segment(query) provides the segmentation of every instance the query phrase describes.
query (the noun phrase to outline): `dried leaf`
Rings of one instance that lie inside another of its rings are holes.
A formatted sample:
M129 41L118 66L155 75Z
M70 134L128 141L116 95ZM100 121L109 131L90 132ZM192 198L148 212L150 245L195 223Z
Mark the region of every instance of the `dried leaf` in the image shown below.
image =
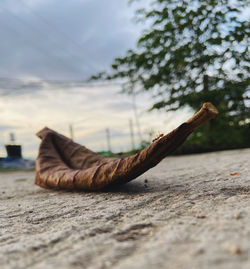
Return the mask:
M120 184L125 183L137 177L156 165L164 158L182 144L194 129L203 123L215 117L218 113L217 109L210 103L205 103L199 112L198 112L190 119L168 134L162 137L140 152L132 156L124 158L113 158L101 157L96 153L74 142L70 139L48 128L44 128L37 134L42 140L39 150L38 157L36 163L36 172L35 183L40 186L46 188L76 189L83 190L98 190L103 188L112 184Z

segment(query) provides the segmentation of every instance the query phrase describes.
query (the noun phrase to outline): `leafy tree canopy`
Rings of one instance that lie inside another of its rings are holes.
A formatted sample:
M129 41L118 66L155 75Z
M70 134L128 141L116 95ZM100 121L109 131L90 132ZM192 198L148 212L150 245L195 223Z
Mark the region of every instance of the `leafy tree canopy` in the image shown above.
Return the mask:
M233 144L238 145L242 141L247 144L245 136L249 135L250 105L249 73L250 69L249 55L250 27L249 20L242 15L242 11L246 8L249 2L245 0L198 0L156 0L149 10L141 9L136 12L139 20L150 23L150 27L144 32L138 41L136 49L127 51L126 56L114 59L111 73L102 73L93 78L109 80L118 79L125 79L123 91L129 93L133 91L149 91L155 99L152 109L164 109L169 112L188 105L196 111L204 101L210 101L217 107L221 113L217 120L212 124L217 132L217 137L226 128L243 129L244 133L240 131L235 134L234 139L228 140L228 147ZM209 142L215 147L225 142L218 140ZM203 139L206 139L206 129L200 131L203 135Z

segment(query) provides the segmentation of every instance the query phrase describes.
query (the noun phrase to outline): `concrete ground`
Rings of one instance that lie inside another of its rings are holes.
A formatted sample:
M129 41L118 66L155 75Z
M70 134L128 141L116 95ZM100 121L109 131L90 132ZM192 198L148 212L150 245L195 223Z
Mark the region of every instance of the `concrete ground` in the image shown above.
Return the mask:
M250 269L250 149L176 157L170 157L134 181L115 189L102 192L73 192L46 190L33 185L34 172L0 173L0 268L38 268L131 268L186 268L203 268Z

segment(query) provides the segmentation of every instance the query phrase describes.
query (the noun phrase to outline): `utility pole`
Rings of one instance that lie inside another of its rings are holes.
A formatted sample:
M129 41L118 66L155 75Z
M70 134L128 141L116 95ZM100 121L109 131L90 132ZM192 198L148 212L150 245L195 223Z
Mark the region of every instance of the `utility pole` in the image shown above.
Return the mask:
M110 136L110 132L109 128L106 128L106 134L107 144L108 152L111 152L111 147Z
M69 129L70 137L73 141L74 137L73 130L73 125L71 124L69 124Z
M132 90L132 103L134 112L135 120L136 124L139 137L140 143L141 145L143 138L142 140L142 135L140 125L138 114L136 100L136 95L133 87Z
M132 119L129 119L130 134L131 138L131 142L132 150L136 149L135 148L134 135L133 127L133 123Z
M11 132L9 135L10 139L10 144L14 145L15 143L15 139L16 141L15 136L15 134Z

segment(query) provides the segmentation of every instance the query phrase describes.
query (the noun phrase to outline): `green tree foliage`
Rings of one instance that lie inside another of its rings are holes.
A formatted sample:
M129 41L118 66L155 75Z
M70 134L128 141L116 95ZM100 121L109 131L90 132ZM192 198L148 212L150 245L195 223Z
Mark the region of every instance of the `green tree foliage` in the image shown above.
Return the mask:
M187 105L196 111L203 102L210 101L219 109L220 114L212 123L202 127L193 134L186 146L190 151L246 147L250 146L250 104L249 73L250 68L249 57L250 23L241 13L247 6L247 1L211 0L156 0L149 10L142 9L137 11L137 15L140 20L151 24L138 41L136 50L128 50L125 56L114 60L111 73L101 73L98 78L113 80L122 78L126 80L123 88L124 92L130 93L132 89L138 91L149 91L155 99L152 109L164 109L171 112Z

